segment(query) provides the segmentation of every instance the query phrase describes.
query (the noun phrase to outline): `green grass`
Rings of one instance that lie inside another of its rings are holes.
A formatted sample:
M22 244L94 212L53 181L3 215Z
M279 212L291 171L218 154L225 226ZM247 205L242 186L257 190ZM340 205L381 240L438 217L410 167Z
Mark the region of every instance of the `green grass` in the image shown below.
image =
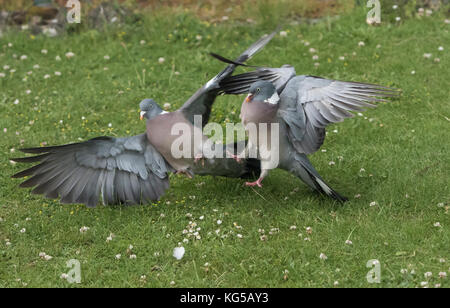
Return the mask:
M365 11L358 11L335 20L327 19L313 26L283 26L288 37L276 37L251 63L278 66L287 63L294 65L298 73L338 79L377 83L403 89L401 97L330 128L322 150L310 157L322 176L339 192L351 199L342 205L314 194L294 176L278 170L271 173L262 190L243 187L243 180L221 178L197 177L192 180L176 176L171 177L171 188L157 205L130 207L118 206L89 209L82 205L64 205L17 188L19 182L9 176L25 167L8 162L20 146L37 146L43 142L53 145L83 140L101 135L123 136L141 133L145 128L138 118L138 101L151 96L160 103L171 102L171 110L176 109L198 88L223 66L206 54L211 51L233 58L262 34L272 30L267 26L230 24L210 25L186 15L146 17L136 24L108 30L103 33L91 30L51 39L40 36L33 38L28 34L7 33L0 40L0 70L7 74L0 81L0 169L0 282L0 287L65 287L69 286L96 287L332 287L337 280L340 287L417 287L423 281L449 287L448 279L439 279L438 272L449 272L449 165L450 116L448 91L450 38L449 27L438 14L429 18L405 20L398 24L369 27L365 24ZM242 97L220 97L215 104L211 120L222 123L228 121L237 122ZM176 261L171 252L186 236L181 232L194 220L200 228L201 240L188 239L184 259ZM82 281L81 285L70 285L60 278L70 258L81 261ZM381 263L381 284L368 284L366 262L375 258ZM314 67L310 46L318 50L320 67ZM39 251L54 257L49 261L40 260ZM136 259L130 259L127 249L131 243ZM261 241L258 229L264 229L268 240ZM415 274L400 274L401 269L415 270ZM84 235L79 230L83 225L91 228ZM65 52L75 52L75 57L66 59ZM110 233L116 234L110 243L105 242ZM424 58L423 53L433 53L431 60ZM423 277L425 272L433 272L430 278ZM163 64L158 63L159 56L166 58ZM306 227L312 227L312 234L307 234ZM354 245L344 244L349 238ZM319 259L321 252L328 260ZM357 47L361 40L366 46Z

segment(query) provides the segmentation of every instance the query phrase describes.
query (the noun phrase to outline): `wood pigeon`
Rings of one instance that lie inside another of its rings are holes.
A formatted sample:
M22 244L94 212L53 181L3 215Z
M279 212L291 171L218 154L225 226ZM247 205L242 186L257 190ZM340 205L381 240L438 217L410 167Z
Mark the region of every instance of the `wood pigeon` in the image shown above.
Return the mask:
M207 159L202 165L194 163L199 157L198 144L191 143L196 156L190 159L178 158L173 157L170 148L175 136L171 136L171 127L178 123L183 123L193 132L202 128L194 126L194 115L202 116L202 122L197 126L204 126L208 121L213 103L221 90L219 82L232 74L237 65L229 64L226 68L213 78L195 93L180 109L170 113L164 112L156 102L150 99L143 100L140 104L141 118L147 119L147 129L145 134L125 138L99 137L83 142L56 146L21 149L23 153L37 154L36 156L21 158L14 158L13 161L27 163L41 162L28 169L13 175L14 178L31 177L19 185L22 187L35 187L31 193L42 194L49 198L60 198L62 203L84 203L90 207L96 206L100 195L103 204L140 204L159 199L169 187L168 173L175 171L185 173L191 176L193 173L237 177L246 176L250 172L259 170L259 162L250 160L243 166L228 158ZM252 45L235 60L240 63L249 59L272 39L276 32L265 36ZM222 146L224 154L227 147ZM206 137L199 138L204 141Z
M231 154L237 161L242 156L246 157L253 149L261 160L261 173L259 179L254 182L247 182L246 185L263 187L261 183L270 170L277 167L289 171L301 179L311 188L342 202L348 200L328 186L312 165L306 155L316 152L324 142L326 126L332 123L342 122L345 118L353 117L352 111L362 111L367 107L371 108L376 106L370 103L386 101L382 97L395 97L400 93L397 89L366 83L337 81L311 76L296 76L295 69L288 64L280 68L259 68L253 71L229 77L220 82L221 90L227 94L236 94L249 93L242 105L240 116L244 127L248 127L249 123L255 124L259 134L249 134L249 142L244 152L239 155ZM270 130L275 122L279 125L279 133L277 143L270 139ZM215 58L228 63L240 64L217 55L212 54ZM278 159L272 159L269 153L276 153ZM264 159L261 151L263 147L267 152ZM267 138L257 138L263 132ZM262 129L259 123L267 123ZM264 147L260 143L265 141Z

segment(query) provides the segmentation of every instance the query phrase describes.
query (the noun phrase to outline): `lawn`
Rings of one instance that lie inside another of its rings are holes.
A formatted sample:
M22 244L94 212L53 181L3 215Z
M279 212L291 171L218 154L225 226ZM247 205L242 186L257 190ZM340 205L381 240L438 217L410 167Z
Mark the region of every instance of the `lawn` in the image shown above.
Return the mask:
M124 136L143 133L144 123L139 121L138 102L145 98L153 98L161 104L170 103L170 110L175 110L195 91L222 68L223 64L208 56L211 51L233 58L259 37L275 28L276 23L206 22L180 10L171 15L153 14L141 17L138 22L103 30L85 30L54 38L32 35L25 31L4 33L0 45L0 100L0 287L360 287L450 287L448 278L439 278L450 271L449 174L450 170L449 25L439 13L426 17L386 21L382 26L372 27L365 23L366 9L358 8L338 18L326 18L313 25L284 23L285 36L279 35L250 63L277 67L287 63L294 65L298 73L343 80L370 82L402 89L402 96L330 128L323 149L310 157L319 172L333 188L351 200L342 205L312 192L294 176L278 170L268 176L262 189L243 187L244 180L223 178L171 176L171 189L157 204L131 207L121 206L88 208L83 205L65 205L18 188L19 180L9 178L25 166L10 163L10 158L20 156L19 147L64 144L103 135ZM217 99L211 120L220 123L237 122L243 97L224 96ZM66 261L77 258L81 264L81 284L70 284L60 276L69 271ZM379 260L381 283L368 283L368 260ZM193 239L182 232L195 222L201 239ZM180 261L172 256L173 250L181 243L187 252ZM52 257L49 261L39 256L41 251Z

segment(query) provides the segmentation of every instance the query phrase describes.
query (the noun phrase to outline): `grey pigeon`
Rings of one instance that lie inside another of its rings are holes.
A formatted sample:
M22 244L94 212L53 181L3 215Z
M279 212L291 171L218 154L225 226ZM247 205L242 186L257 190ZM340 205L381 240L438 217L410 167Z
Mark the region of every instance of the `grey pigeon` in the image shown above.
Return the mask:
M230 77L221 82L221 86L224 92L228 94L249 93L241 107L241 119L244 126L251 124L267 123L267 135L270 136L270 124L277 123L279 127L279 148L277 152L280 160L275 165L272 159L261 159L261 173L259 179L254 182L246 182L250 186L262 186L261 182L271 169L277 167L291 172L312 188L342 202L348 200L328 186L312 165L306 155L316 152L324 142L326 126L332 123L342 122L345 118L353 117L352 111L362 111L367 107L376 107L371 103L385 101L382 97L392 97L400 95L398 90L382 86L365 83L339 81L310 76L296 76L294 68L288 65L278 68L260 68L254 71ZM250 140L243 156L248 155L253 146L259 152L261 145L259 140ZM219 56L215 56L220 60L230 63L239 64ZM270 150L272 139L268 139L266 147ZM239 156L232 156L239 160ZM262 133L259 128L258 134Z
M164 112L151 98L140 102L141 118L147 118L147 130L145 134L125 138L99 137L83 142L57 146L21 149L25 153L37 154L36 156L13 159L14 161L28 163L40 162L39 164L12 176L16 178L31 176L19 186L22 187L35 187L31 193L44 195L50 198L60 198L62 203L84 203L91 207L96 205L100 196L104 204L139 204L158 200L169 186L169 172L175 171L185 173L190 176L194 173L236 177L247 176L251 171L259 170L259 162L250 160L243 166L228 158L218 159L208 159L202 164L194 164L200 158L197 144L192 143L195 157L188 159L178 159L173 157L170 151L170 144L173 139L171 135L171 126L177 123L185 123L192 132L202 128L194 126L194 115L202 116L201 126L208 122L212 104L221 90L219 82L232 74L236 66L230 63L227 67L196 92L179 110L170 113ZM260 39L246 50L236 61L240 63L246 61L269 42L275 36L275 32ZM222 147L225 154L226 147Z

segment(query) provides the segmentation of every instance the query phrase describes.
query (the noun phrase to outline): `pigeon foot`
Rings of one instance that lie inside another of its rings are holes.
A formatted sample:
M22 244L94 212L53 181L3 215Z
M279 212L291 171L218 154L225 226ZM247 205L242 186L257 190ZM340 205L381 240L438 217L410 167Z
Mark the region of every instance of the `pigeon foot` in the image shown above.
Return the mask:
M227 150L227 154L233 159L237 162L239 163L243 160L237 155L235 155L228 151Z
M262 180L258 179L257 181L253 182L246 182L245 185L248 186L252 187L257 186L261 188L262 188Z

